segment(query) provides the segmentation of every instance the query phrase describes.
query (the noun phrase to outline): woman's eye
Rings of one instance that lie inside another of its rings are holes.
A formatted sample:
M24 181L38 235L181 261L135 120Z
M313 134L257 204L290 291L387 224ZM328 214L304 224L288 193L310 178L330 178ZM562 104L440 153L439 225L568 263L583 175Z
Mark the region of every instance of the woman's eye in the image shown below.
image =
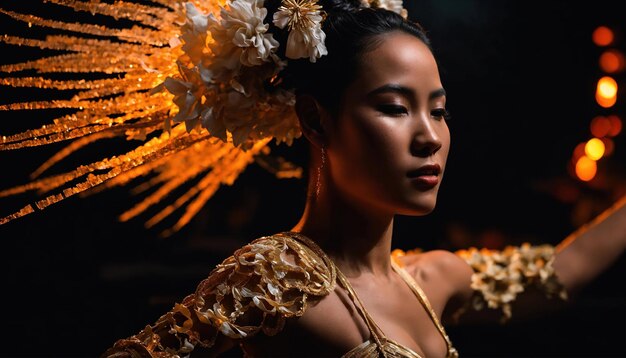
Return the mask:
M380 105L376 108L381 112L390 115L394 115L396 116L401 115L408 114L408 111L406 107L399 105Z
M449 112L444 108L439 108L431 111L431 115L436 118L439 119L450 120L451 116Z

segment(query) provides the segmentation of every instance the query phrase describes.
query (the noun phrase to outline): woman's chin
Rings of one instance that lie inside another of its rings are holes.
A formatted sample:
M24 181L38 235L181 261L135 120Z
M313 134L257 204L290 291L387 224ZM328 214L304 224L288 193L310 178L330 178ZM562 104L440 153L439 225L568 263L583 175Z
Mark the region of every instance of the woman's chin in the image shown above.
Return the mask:
M421 198L417 201L413 201L409 203L397 213L401 215L412 216L424 216L429 214L433 212L436 206L436 194L431 198Z

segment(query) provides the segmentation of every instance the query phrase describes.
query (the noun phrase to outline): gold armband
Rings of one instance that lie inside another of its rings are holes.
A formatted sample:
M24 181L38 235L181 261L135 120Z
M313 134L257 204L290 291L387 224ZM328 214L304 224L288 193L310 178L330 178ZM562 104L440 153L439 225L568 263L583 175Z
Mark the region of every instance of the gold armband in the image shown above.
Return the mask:
M532 246L525 242L520 247L508 246L503 251L471 248L467 250L460 250L455 253L465 260L472 268L474 272L471 278L471 287L476 291L469 304L476 310L482 310L485 306L495 309L501 309L503 313L503 322L512 317L511 306L518 294L532 287L540 290L549 298L556 296L567 300L567 293L558 279L552 265L554 258L554 247L550 245Z

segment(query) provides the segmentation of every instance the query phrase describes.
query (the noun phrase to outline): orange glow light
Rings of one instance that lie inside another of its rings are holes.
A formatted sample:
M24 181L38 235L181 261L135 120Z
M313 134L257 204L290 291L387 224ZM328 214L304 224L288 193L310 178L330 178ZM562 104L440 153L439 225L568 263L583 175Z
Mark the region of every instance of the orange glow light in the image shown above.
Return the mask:
M608 108L612 106L616 103L618 86L616 81L612 77L604 76L598 80L597 88L596 93L596 100L599 105L605 108Z
M606 118L609 120L611 127L610 132L609 130L608 136L613 137L617 136L621 131L622 129L622 122L620 118L616 115L611 115Z
M590 128L591 133L596 137L601 138L606 136L610 133L612 128L611 126L611 122L608 118L601 116L597 116L591 121Z
M606 98L612 98L616 96L618 87L617 82L613 78L608 76L603 76L598 82L597 87L597 91L600 96Z
M592 160L596 161L602 158L604 154L605 150L605 145L600 139L596 138L592 138L586 143L585 148L585 153L588 158Z
M600 57L599 60L600 67L604 72L611 73L615 73L620 72L624 69L624 65L625 61L624 56L620 51L613 49L605 51Z
M613 31L609 28L605 26L600 26L595 29L592 35L592 39L595 44L599 46L606 46L611 44L614 40L614 36Z
M592 180L595 176L597 172L597 166L596 162L592 160L585 156L581 156L576 163L575 170L577 176L580 180L584 181L588 181Z

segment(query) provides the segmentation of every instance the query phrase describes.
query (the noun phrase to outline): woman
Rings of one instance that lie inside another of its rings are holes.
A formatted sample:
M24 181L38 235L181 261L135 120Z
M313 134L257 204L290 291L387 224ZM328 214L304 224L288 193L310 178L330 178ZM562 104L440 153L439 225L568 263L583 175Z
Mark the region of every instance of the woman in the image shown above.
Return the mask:
M562 242L555 252L546 247L525 247L498 255L465 251L462 255L439 250L416 254L392 254L392 236L395 214L416 216L427 215L435 208L450 146L450 133L447 126L446 94L424 30L392 10L364 6L360 1L319 1L326 16L321 26L325 47L308 52L310 60L292 61L279 76L283 86L297 89L295 107L302 132L310 144L311 160L307 202L300 221L288 231L254 240L221 263L197 289L155 323L134 336L120 340L102 356L166 356L200 351L216 356L237 345L249 356L454 357L458 354L440 322L452 319L454 314L482 304L501 309L505 318L516 314L516 307L537 302L522 290L538 289L543 295L565 297L564 291L574 292L619 258L626 244L626 197L618 202L612 209ZM490 278L482 268L495 260L511 275L504 277L505 288L482 287ZM281 11L277 1L267 1L268 19ZM273 28L283 50L287 41Z

